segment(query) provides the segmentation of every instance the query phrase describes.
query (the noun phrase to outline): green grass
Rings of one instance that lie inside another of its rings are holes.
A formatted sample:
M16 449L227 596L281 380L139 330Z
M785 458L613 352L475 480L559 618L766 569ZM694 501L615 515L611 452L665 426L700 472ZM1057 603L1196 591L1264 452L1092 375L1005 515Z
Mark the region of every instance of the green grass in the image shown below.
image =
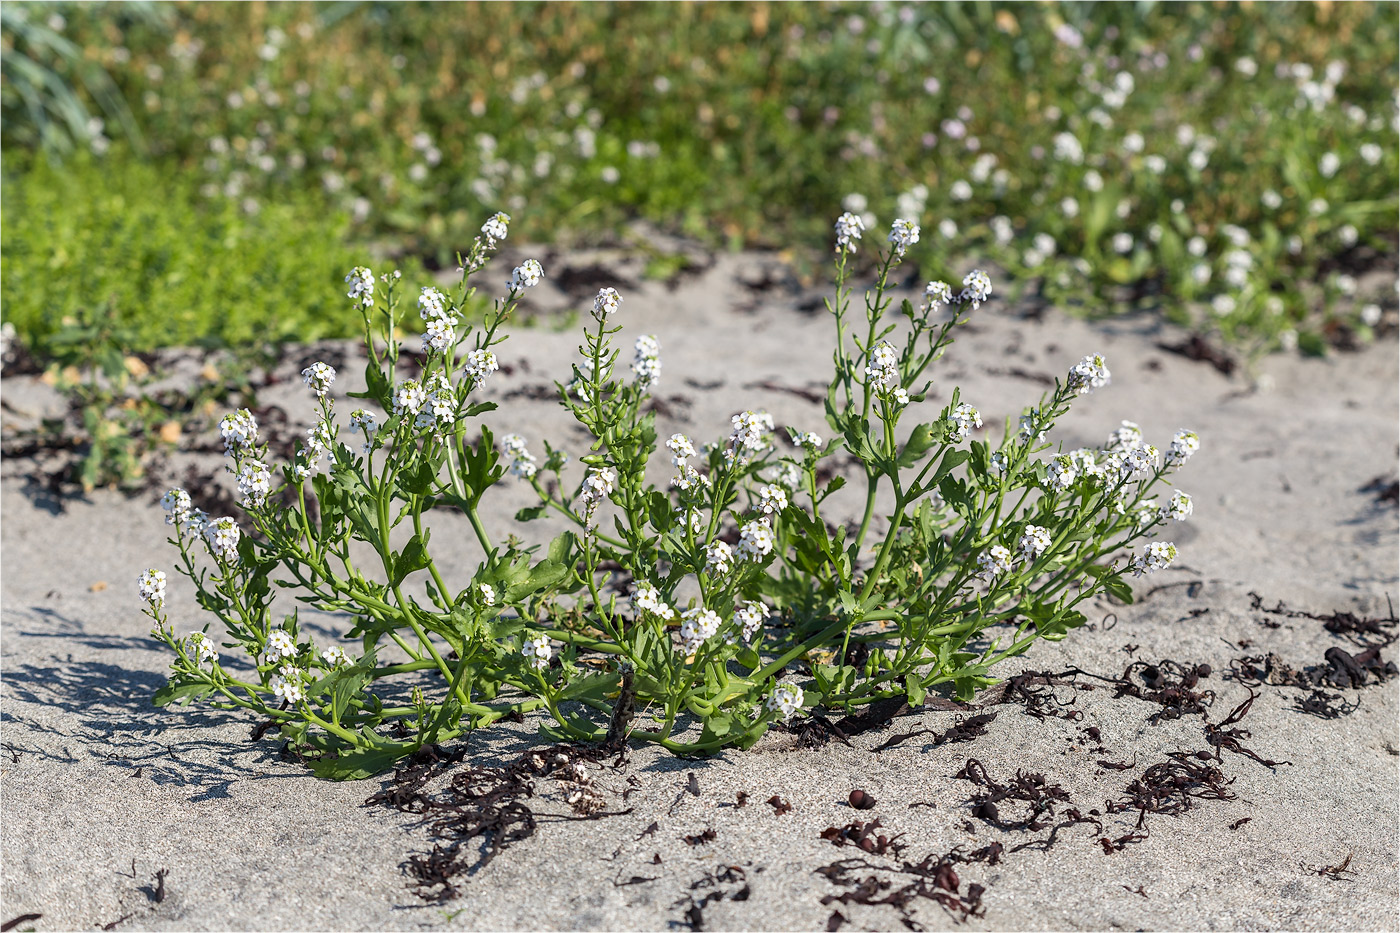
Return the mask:
M358 334L361 322L344 295L343 275L351 266L366 262L365 254L346 246L347 219L327 215L320 200L301 195L256 202L251 213L236 201L201 196L195 183L160 167L113 154L104 159L78 158L59 168L39 159L29 170L4 176L5 221L0 236L0 272L4 285L4 315L32 347L44 352L57 333L103 317L122 332L127 351L170 345L232 346Z
M917 215L925 232L913 255L930 275L960 275L969 256L988 260L1057 301L1099 314L1141 303L1254 351L1292 342L1318 348L1323 334L1369 335L1356 310L1375 296L1350 296L1343 275L1395 257L1397 7L1393 4L592 4L205 4L175 6L163 22L116 5L6 5L27 11L81 46L121 90L162 177L191 175L216 199L344 212L351 242L379 241L445 264L492 210L513 213L512 239L572 243L614 240L634 217L716 244L790 249L804 261L829 254L831 223L845 205L862 201L882 231L895 216ZM12 86L1 87L6 155L31 151L39 138ZM77 83L64 60L29 47L7 26L5 41ZM293 289L321 287L308 268ZM326 226L308 220L308 239L319 240Z

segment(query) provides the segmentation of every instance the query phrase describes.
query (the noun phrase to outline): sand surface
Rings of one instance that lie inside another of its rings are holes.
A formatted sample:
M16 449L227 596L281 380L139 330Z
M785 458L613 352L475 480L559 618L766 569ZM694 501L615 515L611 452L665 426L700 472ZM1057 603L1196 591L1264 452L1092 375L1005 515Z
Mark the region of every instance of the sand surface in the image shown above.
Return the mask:
M997 864L958 865L962 893L980 883L985 914L966 920L968 929L1396 929L1398 888L1397 683L1338 691L1360 708L1330 721L1298 711L1299 690L1265 685L1246 720L1249 749L1289 764L1270 767L1227 751L1219 765L1236 800L1199 800L1183 815L1148 815L1148 836L1108 855L1099 840L1131 833L1136 812L1062 829L1053 847L1009 850L1050 833L1002 830L972 817L974 784L954 778L970 756L1002 783L1022 768L1063 786L1078 810L1100 809L1169 752L1208 749L1201 716L1151 723L1158 706L1105 690L1054 690L1084 717L1039 719L1010 703L975 741L935 745L927 735L877 753L872 748L913 728L949 729L960 714L929 709L897 718L889 728L810 750L775 732L753 749L695 762L636 747L622 770L591 769L611 809L632 812L591 821L548 820L570 812L558 781L536 781L537 832L461 883L459 899L429 905L408 888L403 862L432 844L414 816L363 802L387 780L332 784L279 757L276 736L249 742L249 716L149 705L169 662L137 606L134 579L145 567L171 565L159 508L151 496L56 499L31 478L33 462L9 459L1 482L3 735L0 783L3 920L38 912L24 927L63 929L299 929L826 929L838 910L850 928L960 927L959 915L921 897L905 908L822 902L851 891L815 869L860 854L869 862L851 877L913 882L889 870L932 854L1002 843L1007 852ZM1052 437L1070 448L1099 442L1126 417L1162 448L1178 427L1198 430L1204 447L1176 481L1196 499L1195 517L1175 535L1180 563L1150 584L1175 583L1128 606L1098 606L1095 625L1007 664L1006 672L1076 668L1113 677L1135 659L1209 663L1215 724L1250 695L1245 685L1224 676L1233 658L1274 653L1294 667L1320 664L1328 647L1361 650L1313 619L1265 614L1249 593L1302 610L1384 616L1397 590L1397 509L1360 489L1376 476L1394 477L1399 450L1396 343L1324 360L1264 359L1257 386L1157 348L1182 336L1143 316L1089 324L1051 310L1035 321L994 302L981 310L935 374L936 399L960 385L994 431L1040 394L1037 376L1060 374L1087 352L1107 354L1114 384L1080 402ZM729 256L672 290L621 262L624 340L655 333L663 350L661 429L714 440L737 410L766 406L781 423L829 434L819 406L790 391L822 386L830 360L830 322L807 290L785 287L769 257ZM545 325L514 335L488 388L503 408L486 417L495 429L577 446L561 409L532 390L566 377L579 335ZM541 741L529 720L472 735L466 762L501 765ZM907 847L898 860L833 846L822 830L875 817ZM55 402L33 377L5 378L6 424L22 426ZM433 541L439 564L469 573L479 556L447 518ZM544 322L588 302L546 284L531 297ZM172 578L169 601L178 630L202 625L183 580ZM300 419L311 409L296 380L262 394ZM488 521L505 522L529 498L517 487L493 497ZM845 801L855 787L877 798L874 810L854 812ZM1343 862L1354 872L1335 879L1308 870ZM764 802L775 793L793 807L783 815ZM217 456L178 459L215 471ZM554 256L546 270L589 260ZM336 390L355 389L352 363ZM713 841L686 843L710 828ZM1116 772L1099 760L1134 764Z

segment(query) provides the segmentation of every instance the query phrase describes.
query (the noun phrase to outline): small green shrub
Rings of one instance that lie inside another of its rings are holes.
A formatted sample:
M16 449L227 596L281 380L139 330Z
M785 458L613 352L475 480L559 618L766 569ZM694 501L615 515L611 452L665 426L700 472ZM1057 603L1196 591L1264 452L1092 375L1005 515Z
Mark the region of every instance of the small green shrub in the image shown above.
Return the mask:
M251 204L200 195L195 182L167 169L114 153L106 158L80 157L59 168L40 159L3 179L5 221L0 238L0 273L3 277L3 316L34 351L50 356L57 334L92 318L98 306L111 306L111 324L122 333L126 353L170 345L225 346L355 335L360 323L336 299L336 287L353 260L343 241L348 225L343 217L326 214L323 204L295 194Z

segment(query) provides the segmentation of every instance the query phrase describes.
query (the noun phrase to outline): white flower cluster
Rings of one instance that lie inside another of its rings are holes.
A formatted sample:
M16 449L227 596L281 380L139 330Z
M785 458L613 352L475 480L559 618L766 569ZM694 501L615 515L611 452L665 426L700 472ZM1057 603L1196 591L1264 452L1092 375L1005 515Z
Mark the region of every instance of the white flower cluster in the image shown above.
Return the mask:
M720 576L727 575L732 568L733 552L729 545L723 541L717 540L710 543L706 549L706 567L713 575Z
M251 449L257 443L258 429L256 421L248 409L241 409L226 416L221 420L220 427L221 434L224 441L226 454L232 456Z
M486 349L475 349L466 354L463 361L464 372L472 377L472 389L480 389L487 377L500 369L498 361L494 353Z
M692 608L682 612L680 634L684 651L687 655L695 653L703 644L718 632L721 622L718 614L701 606Z
M344 281L350 285L350 290L346 295L356 302L357 306L372 304L375 282L373 272L365 267L355 267L351 272L347 274Z
M585 525L591 529L594 514L601 501L613 493L617 479L617 474L613 469L606 467L593 467L584 480L581 495L584 503L585 515Z
M669 620L675 617L675 610L662 599L658 590L652 585L648 583L641 583L636 586L632 599L634 609L637 613L648 612L663 619Z
M659 354L659 343L656 337L651 335L639 336L634 345L634 358L631 366L636 384L640 389L646 389L658 383L661 370L661 362Z
M525 639L522 648L522 654L531 668L537 671L542 671L548 667L553 653L549 638L542 634Z
M536 259L528 259L513 269L511 278L507 283L509 290L514 292L538 285L543 278L544 274L541 264Z
M1165 542L1153 542L1147 546L1143 553L1134 559L1132 563L1133 572L1135 577L1167 568L1177 555L1177 550L1173 543Z
M1143 436L1140 426L1132 421L1123 420L1120 427L1111 433L1105 446L1105 450L1118 450L1127 451L1142 445L1143 441Z
M959 300L964 303L971 303L974 310L978 309L981 303L990 297L992 285L990 277L983 270L974 270L963 279L963 289L959 296Z
M749 643L760 630L768 615L766 607L761 602L751 601L746 603L735 612L734 621L740 628L740 636L743 642Z
M954 300L950 286L945 281L931 281L926 286L922 308L925 313L933 312L944 305L949 304Z
M853 244L861 238L864 231L865 225L861 217L850 212L844 212L835 223L836 239L836 251L840 253L854 248Z
M485 247L489 250L496 249L500 241L504 241L508 234L508 226L511 220L510 215L503 212L498 212L489 218L480 229L481 234L485 237Z
M1068 375L1068 385L1078 395L1085 395L1096 389L1106 386L1110 382L1111 374L1102 355L1095 354L1085 357L1071 368Z
M775 484L768 484L760 487L758 491L760 499L759 508L765 515L780 512L788 506L788 498L786 490L782 486Z
M1067 490L1075 483L1079 476L1078 466L1074 458L1068 454L1062 454L1054 457L1047 466L1047 477L1052 490L1059 492Z
M1012 565L1012 553L1005 547L999 544L992 546L978 555L979 574L986 580L990 580L1009 571Z
M363 433L365 440L361 450L366 453L370 452L373 442L373 437L378 427L374 414L364 409L357 409L350 414L350 433Z
M803 707L804 695L802 687L789 683L777 685L766 701L766 708L771 712L776 713L786 722Z
M249 459L244 461L239 465L236 477L239 492L245 504L254 508L263 506L271 490L271 472L262 461Z
M1018 544L1018 548L1022 556L1028 563L1034 561L1051 546L1052 540L1050 533L1046 528L1032 524L1026 526Z
M981 428L983 423L980 413L976 408L966 403L961 403L949 415L947 419L953 432L954 441L960 441L968 438L973 428Z
M1044 441L1046 425L1042 421L1042 414L1039 408L1031 407L1028 412L1020 417L1018 436L1024 440L1031 440L1033 435L1035 442Z
M865 373L868 382L879 396L892 398L900 407L908 403L908 395L901 385L901 379L898 367L898 356L894 346L884 340L871 349Z
M328 665L334 668L348 665L351 661L345 651L339 645L332 645L323 650L321 654L324 662Z
M1190 496L1181 490L1174 490L1172 496L1167 505L1162 507L1161 512L1162 518L1178 521L1184 521L1193 514L1193 502Z
M328 364L321 362L316 362L300 372L305 384L312 389L318 399L323 399L329 391L336 377L336 370Z
M888 239L892 247L896 259L902 259L909 247L919 242L920 236L920 226L912 220L904 219L896 219L892 225Z
M452 312L446 296L436 288L429 286L423 288L418 299L419 315L426 324L426 329L422 338L423 350L425 355L435 351L445 351L452 345L459 320Z
M595 319L601 322L618 311L622 297L615 288L605 287L598 292L593 304L593 315Z
M305 691L301 672L296 668L289 666L284 666L270 678L268 684L277 698L292 704L299 703L305 699Z
M775 426L771 415L765 411L745 411L730 418L733 429L726 448L726 457L730 462L747 463L753 454L766 449L771 443L771 434Z
M505 453L511 460L509 471L512 475L525 479L530 479L536 474L537 470L535 457L529 453L525 440L520 434L507 434L502 439L502 445Z
M165 600L166 584L166 574L162 571L152 568L141 573L138 578L138 591L142 600L149 604L152 609L157 610L162 608Z
M184 648L186 653L194 656L196 663L202 663L206 661L217 661L219 655L213 644L204 632L193 632L186 636Z
M450 382L442 372L433 373L426 385L414 380L406 380L396 387L393 398L394 415L415 415L415 427L420 430L433 428L436 435L441 436L444 429L455 423L458 414L456 393ZM485 370L487 363L494 365L494 356L488 361L478 361L474 372L473 364L468 363L466 369L474 375Z
M238 546L241 535L241 530L234 520L228 516L207 521L203 526L202 533L213 555L222 562L233 563L238 559Z
M161 502L162 509L166 512L165 521L166 525L183 525L189 518L193 507L191 497L187 491L179 487L168 490L162 497Z
M800 446L809 451L814 451L821 447L822 443L822 438L818 434L809 431L798 434L795 439L795 443Z
M1200 442L1198 435L1193 431L1181 430L1174 435L1166 455L1166 464L1173 467L1183 465L1193 454L1199 450Z
M758 561L772 552L775 541L774 534L766 519L749 522L743 526L735 552L741 560Z

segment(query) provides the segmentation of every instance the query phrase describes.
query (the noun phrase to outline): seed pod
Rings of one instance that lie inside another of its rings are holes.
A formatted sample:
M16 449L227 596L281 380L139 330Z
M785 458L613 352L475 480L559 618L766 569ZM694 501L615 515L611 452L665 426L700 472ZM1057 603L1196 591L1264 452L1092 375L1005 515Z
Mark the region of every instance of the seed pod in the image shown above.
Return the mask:
M867 810L876 806L877 801L871 795L860 789L856 789L851 792L848 799L849 804L852 808L862 810Z

